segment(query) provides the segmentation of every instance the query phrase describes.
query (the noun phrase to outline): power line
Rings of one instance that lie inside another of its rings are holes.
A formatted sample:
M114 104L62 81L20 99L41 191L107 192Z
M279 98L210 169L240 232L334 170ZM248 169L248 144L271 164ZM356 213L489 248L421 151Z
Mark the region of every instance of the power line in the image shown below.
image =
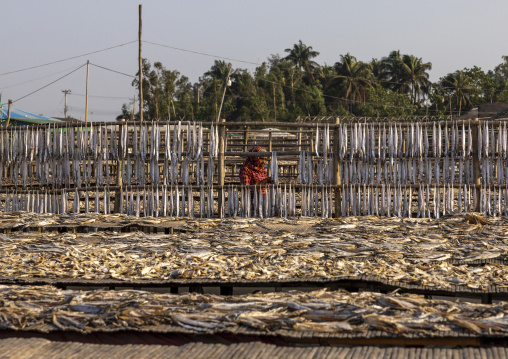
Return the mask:
M74 69L74 67L70 68L68 68L54 73L37 78L27 81L11 85L3 86L1 88L2 90L22 85L29 83L34 82L41 79L49 77Z
M236 59L222 56L215 55L197 51L189 50L161 44L144 40L141 42L145 43L158 46L172 49L180 51L185 52L201 55L215 58L219 58L228 60L233 61L250 64L254 65L258 65L258 64L254 62Z
M93 98L113 99L120 99L124 100L127 99L132 100L132 97L125 97L127 96L121 97L110 96L92 95L87 96ZM71 96L76 96L85 97L86 95L87 94L73 93L68 94Z
M84 64L79 67L63 76L40 88L32 92L13 101L12 101L13 103L25 98L47 87L66 77L80 69L85 66L87 65L85 64Z
M89 64L100 68L105 70L120 74L128 77L135 78L137 77L132 75L131 75L121 72L111 69L98 65L91 63Z
M109 50L120 47L137 42L139 42L136 40L134 41L133 41L114 46L99 50L80 55L75 56L64 59L51 62L22 69L8 72L4 73L1 73L0 76L16 73L28 70L46 66L66 61L86 56Z

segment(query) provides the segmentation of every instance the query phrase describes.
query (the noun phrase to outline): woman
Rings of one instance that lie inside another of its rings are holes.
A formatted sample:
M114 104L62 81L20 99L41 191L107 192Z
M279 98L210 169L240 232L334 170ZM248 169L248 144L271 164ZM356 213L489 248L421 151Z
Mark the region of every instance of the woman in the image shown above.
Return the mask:
M248 156L244 164L240 170L240 180L242 185L262 185L271 183L271 179L272 178L268 177L266 169L264 167L268 161L267 157L252 156ZM248 151L251 152L266 152L266 149L260 146L255 146Z

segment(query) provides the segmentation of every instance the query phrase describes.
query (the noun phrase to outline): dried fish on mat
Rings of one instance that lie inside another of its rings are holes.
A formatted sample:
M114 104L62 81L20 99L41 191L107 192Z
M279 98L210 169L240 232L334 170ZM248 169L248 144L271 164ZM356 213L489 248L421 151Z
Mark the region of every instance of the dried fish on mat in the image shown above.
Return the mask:
M255 294L227 297L208 294L161 294L132 290L110 291L105 290L87 291L60 290L49 286L0 286L3 305L0 309L0 329L33 330L43 324L50 325L55 330L69 330L87 332L106 330L148 330L164 324L167 331L177 331L181 328L194 333L228 333L243 328L272 334L279 330L285 330L287 335L298 335L297 332L304 331L308 334L324 332L332 334L348 333L361 337L372 331L384 332L393 337L441 337L463 335L480 335L484 337L503 337L508 331L508 323L506 315L507 303L502 302L489 305L441 300L430 300L418 295L384 294L368 292L350 293L342 290L336 291L321 290L310 292L295 291L263 294Z
M124 215L28 215L20 211L18 217L6 216L0 220L0 227L8 223L24 226L75 227L109 227L108 231L88 233L30 232L15 232L0 235L0 277L13 277L28 280L32 278L76 278L84 280L111 279L126 281L143 280L201 279L227 281L246 281L255 280L284 281L300 279L330 280L346 277L362 279L368 276L399 285L406 284L445 289L461 287L484 290L491 286L505 287L508 274L508 243L506 239L508 219L489 219L492 224L483 226L469 223L465 215L435 219L404 219L367 217L353 217L342 219L311 219L289 220L269 218L265 219L197 219L179 220L147 217L141 218ZM150 234L141 232L121 233L112 231L115 226L133 225L164 228L177 225L182 234Z

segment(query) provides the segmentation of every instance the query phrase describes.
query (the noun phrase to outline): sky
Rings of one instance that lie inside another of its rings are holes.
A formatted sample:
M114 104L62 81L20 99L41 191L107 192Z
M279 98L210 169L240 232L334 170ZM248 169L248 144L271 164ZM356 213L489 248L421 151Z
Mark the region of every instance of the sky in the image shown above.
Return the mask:
M435 81L451 72L476 65L486 71L494 69L508 53L506 46L508 1L504 0L359 0L353 1L333 0L252 0L196 0L179 1L167 0L138 1L124 0L89 0L85 1L45 0L7 0L2 3L2 55L0 61L0 82L1 102L5 109L8 99L12 99L15 108L51 117L64 117L64 90L72 90L67 99L69 116L85 120L86 62L90 61L88 88L89 121L111 121L121 113L122 104L131 102L137 90L130 84L138 69L138 16L140 3L142 7L142 55L152 63L159 61L168 69L178 71L194 82L212 67L215 59L230 61L234 67L252 71L273 54L285 55L284 51L300 40L321 54L314 60L320 64L334 65L346 52L363 61L385 57L393 50L417 56L432 64L430 79Z

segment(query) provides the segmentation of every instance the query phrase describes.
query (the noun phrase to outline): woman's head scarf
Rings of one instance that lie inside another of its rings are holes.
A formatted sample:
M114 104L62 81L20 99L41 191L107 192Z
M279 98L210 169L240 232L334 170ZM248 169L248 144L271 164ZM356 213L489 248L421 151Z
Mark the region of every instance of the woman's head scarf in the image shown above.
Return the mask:
M258 156L248 156L245 162L245 166L251 167L262 168L263 166L261 163L260 157ZM266 152L266 148L259 146L255 146L248 151L251 152Z

